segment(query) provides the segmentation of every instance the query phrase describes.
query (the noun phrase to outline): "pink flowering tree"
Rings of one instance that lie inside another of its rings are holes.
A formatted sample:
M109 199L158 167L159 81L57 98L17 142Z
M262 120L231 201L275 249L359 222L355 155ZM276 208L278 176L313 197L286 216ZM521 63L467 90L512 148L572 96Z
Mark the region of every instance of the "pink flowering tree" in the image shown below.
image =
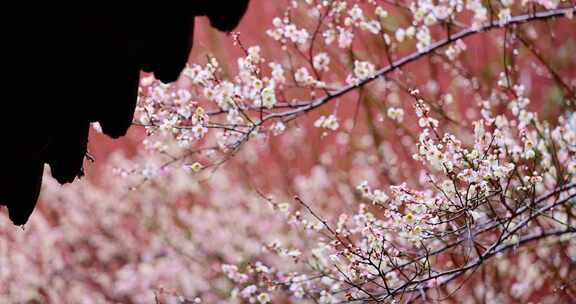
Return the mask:
M15 302L158 303L423 303L435 301L483 303L576 301L576 44L575 1L425 1L368 0L364 1L254 1L240 31L228 37L201 32L200 39L207 47L197 50L178 83L166 86L147 74L142 79L135 129L146 133L135 155L118 152L92 169L100 174L64 188L48 179L40 208L24 231L11 228L8 219L0 218L0 294Z

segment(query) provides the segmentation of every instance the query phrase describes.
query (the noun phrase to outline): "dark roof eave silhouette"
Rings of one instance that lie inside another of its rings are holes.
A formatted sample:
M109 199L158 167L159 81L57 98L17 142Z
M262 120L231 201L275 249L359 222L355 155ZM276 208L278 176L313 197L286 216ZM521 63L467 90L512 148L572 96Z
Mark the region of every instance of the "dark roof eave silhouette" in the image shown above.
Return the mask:
M9 215L15 225L25 225L35 207L40 191L44 164L48 164L55 179L62 184L71 182L83 174L83 164L87 149L89 124L98 121L104 133L114 138L124 136L132 122L137 98L140 71L153 72L156 78L166 83L176 80L187 62L193 41L194 20L195 16L208 16L211 25L222 31L230 31L235 28L247 9L249 0L219 1L198 0L185 7L159 10L154 6L127 11L107 13L78 13L64 12L57 14L17 12L3 29L5 33L3 41L7 53L4 57L2 88L11 94L3 96L2 109L4 119L0 123L0 133L4 143L0 149L0 159L3 165L0 171L0 204L8 207Z

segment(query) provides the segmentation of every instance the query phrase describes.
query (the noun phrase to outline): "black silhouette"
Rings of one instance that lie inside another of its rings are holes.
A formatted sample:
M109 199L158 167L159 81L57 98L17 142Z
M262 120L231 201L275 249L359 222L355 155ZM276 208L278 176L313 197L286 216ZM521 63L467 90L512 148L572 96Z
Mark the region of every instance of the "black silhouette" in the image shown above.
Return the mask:
M7 206L11 220L17 225L25 224L35 207L40 190L44 164L49 164L53 177L60 183L68 183L83 175L82 167L87 150L89 123L98 121L104 133L114 138L124 135L131 124L135 108L140 71L153 72L156 78L164 82L175 81L184 67L191 50L195 16L208 16L212 26L222 31L230 31L235 28L248 6L248 0L195 0L190 8L160 9L156 6L130 11L100 13L64 12L58 14L39 12L13 12L14 16L3 27L2 43L5 54L2 60L2 88L4 92L0 109L2 140L0 147L0 204Z

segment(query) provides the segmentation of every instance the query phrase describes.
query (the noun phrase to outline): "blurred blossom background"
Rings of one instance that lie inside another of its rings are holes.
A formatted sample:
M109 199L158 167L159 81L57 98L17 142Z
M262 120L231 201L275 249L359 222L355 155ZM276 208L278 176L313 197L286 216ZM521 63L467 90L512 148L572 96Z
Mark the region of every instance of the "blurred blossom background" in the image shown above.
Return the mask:
M62 187L46 173L40 202L26 227L14 227L3 210L0 216L0 303L431 303L576 303L576 129L576 24L573 17L575 1L411 1L254 0L236 33L228 35L212 30L205 19L197 18L194 47L189 64L177 83L166 85L143 73L139 104L133 127L125 138L113 141L92 128L89 149L96 162L85 162L86 177Z

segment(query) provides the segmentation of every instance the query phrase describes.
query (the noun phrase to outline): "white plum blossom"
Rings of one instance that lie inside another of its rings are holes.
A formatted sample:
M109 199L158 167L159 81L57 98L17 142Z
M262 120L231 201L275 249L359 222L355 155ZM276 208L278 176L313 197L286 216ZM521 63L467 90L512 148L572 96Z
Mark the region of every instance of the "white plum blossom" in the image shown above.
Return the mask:
M387 111L387 116L391 119L399 123L400 123L403 121L404 117L404 110L399 108L389 108Z
M303 67L297 70L294 75L294 80L295 78L296 82L300 83L303 85L311 85L314 83L314 79L310 74L307 68Z
M322 115L315 121L314 126L318 128L322 128L327 129L334 131L338 129L339 127L338 118L334 115L333 114L326 116Z
M319 71L327 71L329 70L330 58L326 53L320 53L315 56L314 55L313 64L314 68L318 70Z
M375 67L371 62L365 61L355 61L354 64L354 76L360 80L366 78L373 76L375 73Z
M354 35L351 31L343 28L338 28L338 46L341 48L349 48L351 45L353 41Z

